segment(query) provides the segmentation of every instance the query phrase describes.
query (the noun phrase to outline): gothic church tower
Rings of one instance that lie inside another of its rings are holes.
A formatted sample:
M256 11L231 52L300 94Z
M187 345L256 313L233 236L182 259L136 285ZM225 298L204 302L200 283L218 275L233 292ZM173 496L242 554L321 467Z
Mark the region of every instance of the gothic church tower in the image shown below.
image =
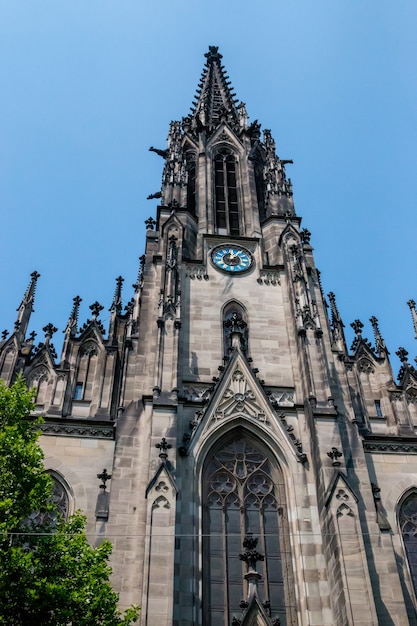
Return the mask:
M141 606L141 626L271 626L417 624L415 609L417 509L417 375L403 350L399 384L395 384L386 346L375 318L371 318L376 347L362 337L362 322L354 322L356 340L348 352L343 323L333 293L326 304L308 233L295 213L291 182L284 167L292 161L279 159L271 132L248 120L245 105L236 100L216 47L210 47L190 116L170 124L167 149L150 148L164 160L158 215L146 221L146 246L132 300L122 309L122 278L118 277L107 336L100 319L101 304L91 304L92 317L78 330L79 296L74 301L59 362L52 346L53 324L45 327L45 341L34 349L34 337L27 332L38 273L34 273L19 310L14 332L0 344L0 375L10 383L19 370L38 391L36 413L45 415L42 440L48 469L56 480L64 515L81 506L89 516L89 530L95 542L106 536L113 542L114 585L124 606L134 602ZM415 302L409 304L416 324Z

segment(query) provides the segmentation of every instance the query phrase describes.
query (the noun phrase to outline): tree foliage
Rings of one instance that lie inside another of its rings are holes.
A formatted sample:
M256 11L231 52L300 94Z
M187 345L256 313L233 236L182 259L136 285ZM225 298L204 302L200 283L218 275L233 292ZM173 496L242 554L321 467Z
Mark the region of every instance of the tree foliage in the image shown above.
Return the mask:
M0 624L11 626L115 626L129 625L137 621L138 609L132 606L123 616L117 609L118 595L111 588L109 581L111 570L108 563L112 545L106 540L97 547L90 546L85 533L85 518L79 512L64 521L59 515L52 500L52 479L44 470L42 451L38 443L37 422L29 418L33 407L33 393L27 389L23 378L19 378L10 389L0 380Z

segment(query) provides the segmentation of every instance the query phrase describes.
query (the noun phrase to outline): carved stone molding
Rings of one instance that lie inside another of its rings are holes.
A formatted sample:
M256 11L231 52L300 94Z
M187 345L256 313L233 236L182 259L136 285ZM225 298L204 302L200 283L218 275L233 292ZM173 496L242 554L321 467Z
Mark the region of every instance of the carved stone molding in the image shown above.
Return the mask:
M294 406L295 402L295 390L279 390L271 392L270 397L271 402L275 402L279 407L285 407Z
M408 443L404 442L400 442L396 443L394 441L388 442L378 441L374 442L364 441L363 444L365 452L387 453L406 454L417 454L417 441Z
M197 265L189 265L188 267L187 265L186 276L187 276L191 279L204 280L208 280L209 278L208 274L207 273L207 269L205 266Z
M188 384L183 387L182 394L187 401L198 402L203 402L208 400L210 396L210 391L213 386L194 384Z
M399 401L403 399L402 393L400 391L396 391L394 392L390 392L390 399L392 400Z
M280 285L280 274L278 271L268 270L260 270L260 274L257 282L260 284L276 286Z
M255 395L244 376L243 372L238 367L234 372L229 386L225 391L219 403L211 421L213 423L235 413L240 412L254 419L261 421L266 424L268 423L265 413L258 403Z
M357 367L359 372L366 373L372 373L374 372L374 368L372 364L369 360L365 359L362 359L358 362Z
M406 399L408 403L416 404L417 402L417 389L413 387L411 387L406 390Z
M95 424L87 425L57 421L52 422L46 422L40 425L39 428L44 435L84 438L106 439L110 440L114 439L114 429L112 425Z

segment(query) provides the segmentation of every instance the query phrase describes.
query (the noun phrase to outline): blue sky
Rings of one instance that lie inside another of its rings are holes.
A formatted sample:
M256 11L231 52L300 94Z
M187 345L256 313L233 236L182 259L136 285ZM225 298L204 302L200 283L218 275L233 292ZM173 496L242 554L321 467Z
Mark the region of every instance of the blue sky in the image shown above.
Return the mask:
M272 130L280 157L295 160L287 170L293 181L296 210L309 230L325 292L334 291L351 342L350 322L359 317L365 324L364 335L373 338L368 318L376 314L396 372L400 363L394 353L403 344L413 359L417 352L407 299L417 299L415 272L417 210L417 72L417 3L413 0L394 3L383 0L289 0L227 1L156 0L149 2L118 0L42 0L32 1L0 0L0 197L2 236L0 255L0 329L12 329L20 300L33 270L41 272L31 327L43 341L42 327L52 321L59 329L53 341L59 347L74 295L82 296L80 323L89 316L88 306L97 299L106 307L101 316L105 324L118 275L125 277L124 298L128 302L144 248L144 220L155 213L157 201L145 198L160 188L162 160L148 151L150 144L164 149L169 122L188 114L209 45L218 45L238 98L246 103L249 116Z

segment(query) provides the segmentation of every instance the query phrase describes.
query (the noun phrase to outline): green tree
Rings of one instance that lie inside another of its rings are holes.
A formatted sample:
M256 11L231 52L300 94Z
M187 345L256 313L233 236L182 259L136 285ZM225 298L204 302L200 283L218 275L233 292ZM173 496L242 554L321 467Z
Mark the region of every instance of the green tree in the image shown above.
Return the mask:
M107 540L95 548L89 545L85 532L85 517L78 513L66 520L59 517L52 500L52 479L44 470L42 451L38 443L39 434L36 430L36 423L29 417L33 407L33 392L27 389L22 377L9 389L0 380L0 624L11 626L127 626L138 620L138 607L129 608L123 616L117 608L118 594L113 591L108 580L112 572L107 562L111 552L111 545Z

